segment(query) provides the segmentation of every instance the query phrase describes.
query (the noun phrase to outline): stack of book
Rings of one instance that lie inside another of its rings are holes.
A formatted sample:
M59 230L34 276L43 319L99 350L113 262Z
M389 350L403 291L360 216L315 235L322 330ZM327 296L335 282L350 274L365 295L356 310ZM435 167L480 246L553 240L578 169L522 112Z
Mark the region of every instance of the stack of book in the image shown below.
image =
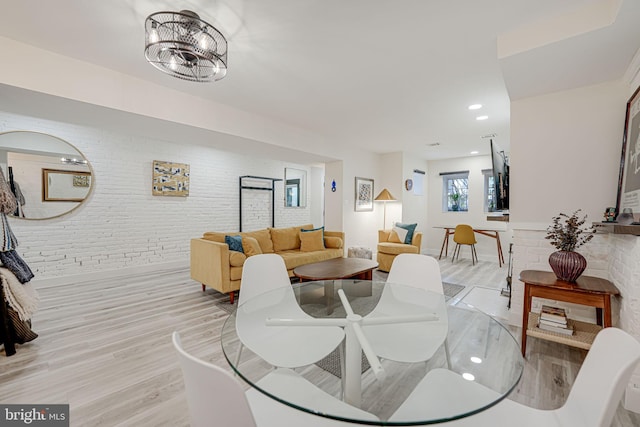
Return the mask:
M538 325L539 329L545 330L567 335L573 335L573 328L569 323L564 309L562 308L543 305L541 309Z

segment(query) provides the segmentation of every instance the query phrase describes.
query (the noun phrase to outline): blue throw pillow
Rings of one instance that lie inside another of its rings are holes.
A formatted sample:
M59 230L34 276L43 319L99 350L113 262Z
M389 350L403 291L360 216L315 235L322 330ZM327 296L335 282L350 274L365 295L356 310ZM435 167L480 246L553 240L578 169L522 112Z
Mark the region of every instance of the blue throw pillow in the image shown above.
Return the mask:
M229 247L230 250L239 252L244 253L242 243L242 237L240 236L227 236L229 235L225 236L225 242Z
M407 244L411 244L416 226L417 226L417 223L412 224L408 224L396 223L395 226L405 229L407 232L404 243Z

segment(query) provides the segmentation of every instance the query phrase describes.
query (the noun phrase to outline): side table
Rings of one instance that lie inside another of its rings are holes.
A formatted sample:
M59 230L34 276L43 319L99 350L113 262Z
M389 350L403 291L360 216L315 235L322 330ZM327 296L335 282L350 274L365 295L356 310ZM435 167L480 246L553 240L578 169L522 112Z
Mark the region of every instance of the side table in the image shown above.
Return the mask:
M558 280L553 272L530 270L523 270L520 274L520 281L524 282L524 300L521 351L525 357L527 336L532 336L557 342L585 349L589 349L595 336L600 329L612 326L611 309L611 296L620 295L619 291L611 281L600 278L588 276L582 276L574 283ZM573 321L574 325L574 335L570 336L542 330L537 327L538 313L530 313L532 297L536 297L591 306L596 308L597 325L584 322Z

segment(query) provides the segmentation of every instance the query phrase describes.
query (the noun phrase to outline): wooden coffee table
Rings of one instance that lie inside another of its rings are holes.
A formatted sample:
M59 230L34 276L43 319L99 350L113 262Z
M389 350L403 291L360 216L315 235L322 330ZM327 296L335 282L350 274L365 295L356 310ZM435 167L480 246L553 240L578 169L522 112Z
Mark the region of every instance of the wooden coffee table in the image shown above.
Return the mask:
M292 273L302 281L337 280L342 279L353 278L365 280L372 280L372 270L378 267L378 263L371 260L359 258L336 258L328 260L301 266L295 268Z
M294 275L298 277L301 282L308 281L324 281L324 293L321 297L326 308L327 314L331 314L336 304L334 300L334 280L346 279L350 278L369 281L362 283L362 287L353 287L351 292L356 292L360 296L371 295L371 289L372 271L378 267L378 263L371 260L359 258L336 258L328 260L296 267L293 271ZM305 300L300 303L311 303L311 301Z

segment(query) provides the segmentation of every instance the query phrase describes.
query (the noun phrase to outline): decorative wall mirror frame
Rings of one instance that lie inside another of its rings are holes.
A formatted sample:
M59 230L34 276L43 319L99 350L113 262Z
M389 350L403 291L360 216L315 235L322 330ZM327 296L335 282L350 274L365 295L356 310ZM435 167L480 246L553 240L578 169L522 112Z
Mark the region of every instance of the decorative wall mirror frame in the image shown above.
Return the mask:
M307 181L307 172L304 170L292 168L285 168L285 207L306 207Z
M7 183L15 185L12 189L15 193L20 205L12 217L37 220L54 218L70 213L82 205L90 196L94 186L94 173L90 164L78 149L66 141L48 134L30 131L9 131L0 134L0 168L4 173Z

